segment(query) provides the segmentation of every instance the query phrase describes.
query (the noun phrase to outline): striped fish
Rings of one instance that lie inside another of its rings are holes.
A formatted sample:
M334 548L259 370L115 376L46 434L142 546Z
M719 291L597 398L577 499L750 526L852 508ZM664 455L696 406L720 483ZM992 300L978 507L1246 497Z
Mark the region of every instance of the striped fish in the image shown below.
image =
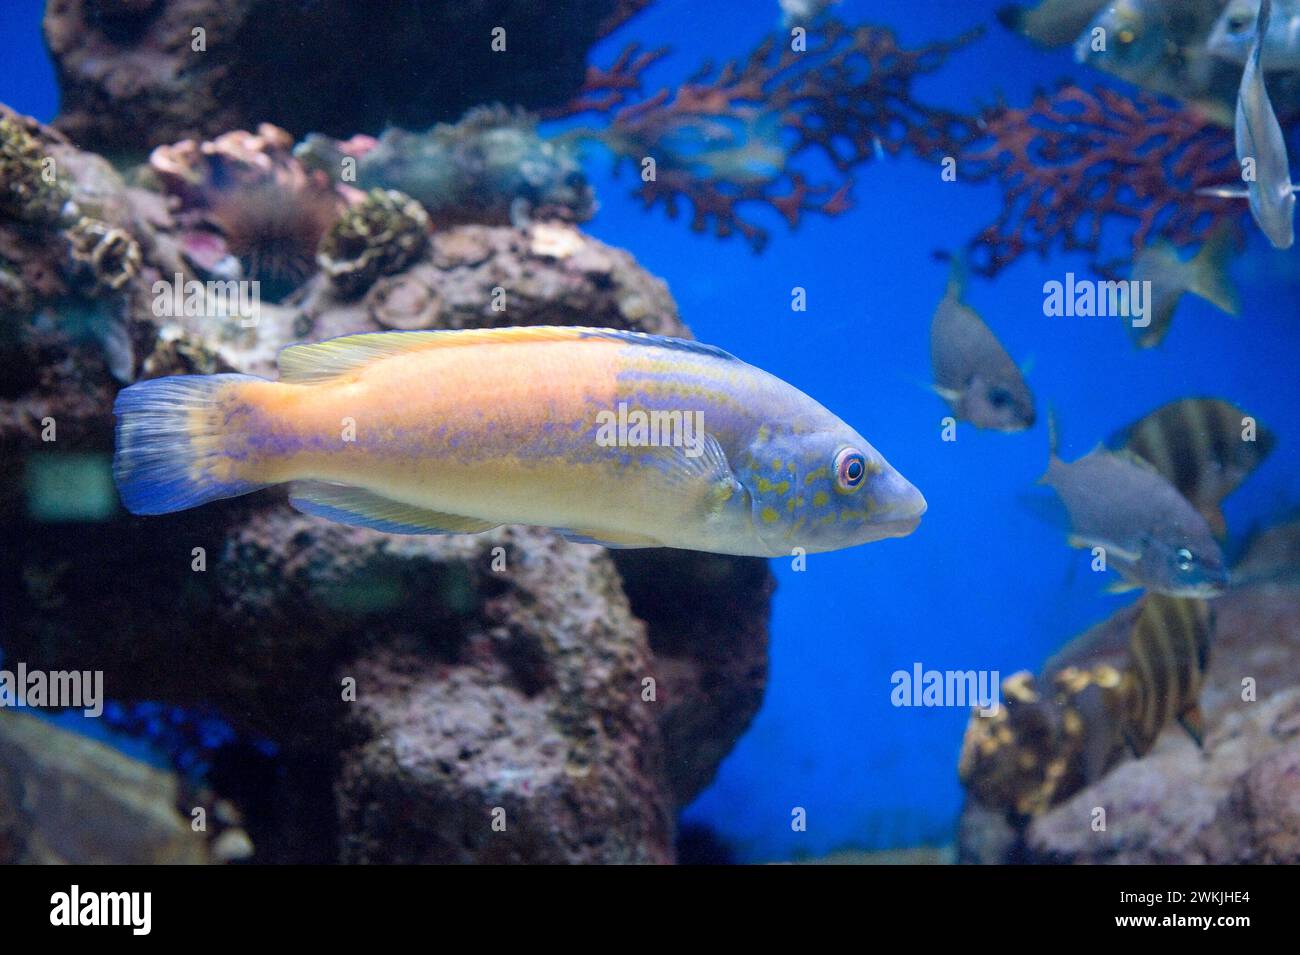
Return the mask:
M671 547L740 555L772 556L832 550L912 532L925 509L925 499L863 437L805 393L719 349L691 341L597 328L535 327L482 330L374 333L285 348L279 355L279 382L240 375L182 376L139 382L118 394L114 473L124 505L137 515L166 513L288 482L291 504L308 514L392 533L477 533L505 523L551 526L573 540L623 547Z
M1273 433L1261 425L1255 425L1252 439L1247 439L1246 412L1228 401L1214 398L1188 398L1167 403L1118 432L1110 440L1110 447L1126 449L1148 462L1196 507L1219 539L1226 535L1226 526L1220 506L1222 501L1248 477L1271 451L1276 441Z
M1055 679L1062 674L1066 683L1070 682L1069 670L1088 674L1095 683L1099 674L1113 674L1099 682L1120 698L1121 731L1132 752L1139 757L1149 752L1162 730L1176 719L1199 745L1204 734L1198 700L1208 666L1214 621L1210 605L1202 600L1166 596L1152 591L1122 616L1120 626L1108 622L1080 636L1046 664L1045 679Z

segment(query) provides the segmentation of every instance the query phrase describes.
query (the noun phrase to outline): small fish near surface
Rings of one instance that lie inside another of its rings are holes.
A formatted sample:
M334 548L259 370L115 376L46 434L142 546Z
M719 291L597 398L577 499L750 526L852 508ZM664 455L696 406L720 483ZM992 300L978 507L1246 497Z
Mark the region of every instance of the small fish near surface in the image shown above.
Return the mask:
M1036 418L1034 399L1022 373L995 335L975 310L962 301L964 286L964 266L960 259L953 256L947 291L933 315L930 336L930 346L934 380L933 388L948 404L954 416L981 428L1010 432L1023 430L1032 426Z
M1205 518L1216 537L1222 539L1227 531L1220 505L1267 457L1275 445L1275 435L1236 405L1218 398L1186 398L1165 404L1115 434L1108 442L1112 448L1126 449L1149 463L1175 487Z
M1055 490L1065 508L1071 546L1089 549L1102 547L1108 568L1118 571L1124 583L1108 588L1114 591L1142 588L1172 596L1207 598L1219 595L1228 586L1229 574L1224 555L1203 515L1163 476L1148 463L1127 451L1110 451L1100 447L1072 462L1064 462L1052 449L1048 470L1039 481Z
M1234 63L1243 65L1248 61L1255 36L1261 0L1230 0L1214 25L1206 44L1207 50L1213 55ZM1263 46L1261 59L1265 71L1291 71L1300 69L1300 3L1295 0L1275 0Z
M240 375L181 376L139 382L118 394L114 474L124 505L135 514L162 514L290 481L290 503L307 514L392 533L425 534L478 533L506 523L553 527L572 540L618 547L669 547L751 556L827 551L911 533L926 508L923 496L858 433L802 391L716 348L692 341L599 328L541 327L361 334L282 350L279 382Z
M1185 293L1192 293L1210 302L1227 314L1236 315L1239 309L1238 296L1227 275L1227 264L1235 249L1234 231L1228 223L1222 223L1209 237L1194 257L1184 261L1173 246L1161 238L1145 246L1134 258L1131 281L1149 284L1148 309L1145 323L1131 322L1129 326L1134 343L1142 349L1158 346L1169 331L1175 310Z
M1086 678L1118 696L1122 735L1135 756L1141 757L1148 753L1165 727L1177 720L1199 746L1204 733L1198 701L1208 667L1214 627L1214 612L1207 601L1148 593L1140 600L1130 626L1099 626L1079 637L1048 661L1044 673L1045 679L1068 685Z
M1270 0L1260 2L1255 32L1237 96L1234 124L1235 146L1245 185L1228 185L1197 190L1198 194L1228 198L1247 198L1253 219L1276 249L1289 249L1294 242L1295 187L1291 182L1288 155L1284 136L1266 89L1262 62L1263 45L1259 39L1268 33L1271 10Z

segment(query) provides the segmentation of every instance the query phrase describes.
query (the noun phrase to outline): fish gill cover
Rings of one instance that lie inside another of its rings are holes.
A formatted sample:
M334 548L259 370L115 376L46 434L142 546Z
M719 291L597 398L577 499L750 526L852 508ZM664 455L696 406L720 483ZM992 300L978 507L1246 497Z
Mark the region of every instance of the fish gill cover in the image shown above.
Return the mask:
M1219 14L1215 2L1046 0L1034 8L813 0L699 5L665 0L404 4L68 0L24 2L3 9L8 70L0 83L0 598L0 860L261 862L1150 861L1293 862L1300 671L1300 534L1296 526L1295 251L1282 251L1300 78L1276 21L1251 55L1261 5ZM1263 85L1285 140L1264 157L1243 149L1236 99ZM70 831L48 808L69 787L87 794Z

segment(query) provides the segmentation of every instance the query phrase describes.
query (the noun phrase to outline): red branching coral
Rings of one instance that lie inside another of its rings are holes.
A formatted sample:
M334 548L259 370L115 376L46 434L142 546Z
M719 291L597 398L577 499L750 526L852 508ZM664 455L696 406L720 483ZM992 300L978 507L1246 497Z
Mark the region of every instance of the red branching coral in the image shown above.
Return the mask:
M597 37L603 38L610 35L638 14L651 5L654 0L614 0L613 9L600 23L597 30Z
M572 131L567 136L603 141L620 162L654 160L654 171L635 192L649 209L661 204L673 219L684 202L691 207L691 229L724 237L738 233L760 250L769 234L744 207L765 204L777 210L793 229L807 211L835 216L849 207L852 170L883 153L896 154L908 147L925 158L954 154L974 136L971 124L955 114L918 104L910 90L916 76L937 71L951 54L980 32L910 50L900 48L891 30L870 26L850 27L830 19L807 37L807 50L795 51L785 38L768 38L746 57L715 69L708 65L680 86L644 94L642 76L667 51L628 46L609 69L590 68L583 93L553 118L591 112L609 113L609 123L601 129ZM830 182L814 182L794 162L804 151L820 153L835 171Z
M1234 179L1237 169L1231 132L1208 121L1192 107L1169 104L1146 92L1130 97L1105 87L1090 91L1066 84L1053 93L1040 93L1028 107L991 110L977 124L980 136L962 154L959 179L996 179L1002 186L1005 201L999 217L970 242L972 267L991 277L1030 249L1045 255L1052 247L1098 253L1106 223L1117 219L1126 225L1134 251L1158 235L1180 245L1202 240L1222 219L1241 214L1242 204L1195 194L1197 189Z

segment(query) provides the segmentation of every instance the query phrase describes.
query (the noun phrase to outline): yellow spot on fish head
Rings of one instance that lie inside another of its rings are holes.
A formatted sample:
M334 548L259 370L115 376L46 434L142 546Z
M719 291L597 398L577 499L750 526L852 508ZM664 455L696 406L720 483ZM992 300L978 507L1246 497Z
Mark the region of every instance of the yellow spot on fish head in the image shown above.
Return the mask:
M775 508L771 506L765 506L761 512L761 518L765 523L770 524L776 523L779 519L779 514Z
M829 494L823 490L818 490L813 496L813 506L816 508L821 508L826 506L829 502Z
M773 459L771 465L774 471L780 471L782 468L782 461L779 459Z

